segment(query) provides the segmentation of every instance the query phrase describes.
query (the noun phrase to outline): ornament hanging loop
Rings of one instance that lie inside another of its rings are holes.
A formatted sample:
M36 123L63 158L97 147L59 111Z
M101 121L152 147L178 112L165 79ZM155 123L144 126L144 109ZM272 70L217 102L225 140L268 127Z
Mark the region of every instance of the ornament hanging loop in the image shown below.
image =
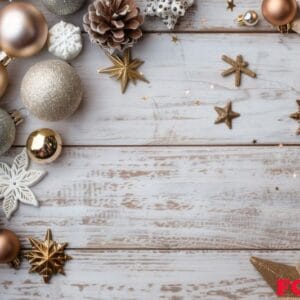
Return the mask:
M6 67L15 59L9 56L4 52L2 50L0 61L3 66Z
M277 26L277 30L281 33L283 34L287 34L290 33L291 29L292 31L292 26L290 22L289 24Z

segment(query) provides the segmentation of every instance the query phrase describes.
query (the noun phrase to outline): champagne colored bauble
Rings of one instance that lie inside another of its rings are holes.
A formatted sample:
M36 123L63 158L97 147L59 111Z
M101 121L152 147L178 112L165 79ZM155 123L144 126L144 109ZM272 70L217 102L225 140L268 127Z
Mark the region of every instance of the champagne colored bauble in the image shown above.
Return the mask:
M47 60L38 63L31 67L24 77L21 86L21 97L26 108L36 117L42 120L49 121L57 121L62 120L72 115L78 107L82 99L83 91L80 77L79 77L74 68L65 62L60 60Z
M45 164L50 163L54 161L58 158L61 153L62 149L62 141L61 137L58 133L51 129L46 128L42 128L35 131L30 134L27 140L26 146L29 157L34 161L41 164Z
M20 242L16 235L12 231L5 229L0 229L0 263L7 263L18 264L18 257L20 253Z
M49 11L50 11L55 14L60 15L68 15L74 13L79 10L86 1L87 0L63 0L65 1L59 0L42 0L42 1Z
M13 144L15 139L16 133L16 127L13 119L9 113L4 110L0 108L0 155L4 154Z
M8 86L8 73L6 67L2 64L0 62L0 99L3 96L6 91L6 90Z
M41 50L47 41L48 31L48 27L45 19L41 12L31 4L23 2L16 2L8 5L0 10L0 48L8 55L12 57L26 57L34 55Z
M275 26L281 26L286 25L290 23L295 19L297 12L298 8L296 0L264 0L262 4L262 11L263 15L268 22Z

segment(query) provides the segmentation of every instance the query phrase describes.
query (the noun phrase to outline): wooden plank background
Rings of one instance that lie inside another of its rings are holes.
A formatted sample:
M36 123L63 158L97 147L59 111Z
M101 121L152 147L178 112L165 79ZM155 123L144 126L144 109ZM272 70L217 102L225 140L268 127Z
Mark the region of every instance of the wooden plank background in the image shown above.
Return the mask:
M74 259L66 264L66 277L60 276L54 277L50 285L45 286L39 276L27 274L28 264L25 260L18 272L5 266L0 266L0 295L4 300L45 299L166 299L170 300L193 299L277 299L249 262L249 258L253 255L293 265L299 262L300 252L299 216L300 176L300 137L295 135L297 123L288 116L297 110L296 100L300 93L300 73L297 67L300 47L300 37L294 34L280 35L263 20L255 28L239 27L234 23L235 16L249 9L260 10L260 1L248 0L237 0L234 12L226 11L226 0L198 0L173 32L169 32L159 19L147 18L144 27L145 37L134 49L134 56L146 61L141 70L149 80L150 84L139 82L137 86L129 86L127 94L121 95L118 83L96 72L97 67L109 66L110 62L99 48L89 43L88 37L84 34L84 51L72 64L82 78L85 91L84 100L78 112L68 120L57 123L45 123L28 115L19 129L15 147L1 157L1 161L11 163L14 156L20 152L30 131L42 127L49 127L60 131L66 146L61 157L50 166L31 166L47 170L48 174L42 182L32 188L40 201L40 209L23 205L9 222L0 211L0 226L12 229L20 236L24 252L29 246L26 238L32 235L41 239L49 226L57 240L70 242L68 252ZM19 94L20 83L28 68L36 62L53 57L46 50L35 57L16 61L9 66L10 88L0 105L8 109L23 107ZM220 58L224 54L234 57L241 53L259 77L255 80L244 76L241 88L234 87L234 77L222 78L220 74L227 66ZM232 99L234 110L242 114L234 120L232 132L223 125L214 125L215 116L214 105L222 106ZM38 0L30 0L44 12L50 26L62 19L47 11ZM64 19L80 26L85 9ZM172 42L172 34L178 35L179 43ZM140 7L144 8L145 0L138 0Z

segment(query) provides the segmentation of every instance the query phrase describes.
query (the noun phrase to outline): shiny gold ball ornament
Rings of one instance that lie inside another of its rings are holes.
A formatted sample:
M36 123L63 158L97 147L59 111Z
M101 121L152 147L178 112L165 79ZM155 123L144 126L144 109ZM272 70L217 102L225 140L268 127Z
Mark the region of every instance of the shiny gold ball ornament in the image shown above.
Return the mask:
M297 13L298 8L296 0L264 0L262 4L262 13L266 20L270 23L275 26L282 26L287 25L292 22L295 18Z
M35 131L30 134L27 140L26 146L28 154L31 159L37 163L44 164L50 163L56 160L60 156L62 149L62 140L60 135L52 129L43 128Z
M22 80L21 89L21 97L26 108L36 117L45 121L57 121L62 120L72 115L77 109L83 97L83 90L80 77L72 66L65 62L60 60L47 60L38 63L31 67Z
M6 6L0 10L0 48L8 55L12 57L26 57L34 55L41 50L47 41L48 31L48 27L45 19L43 15L36 7L31 4L23 2L15 2Z
M237 23L241 26L255 26L258 24L259 20L259 16L257 12L252 10L248 10L243 14L238 16L237 20L236 18Z
M20 261L19 257L20 251L21 245L20 247L20 242L18 238L15 233L7 229L0 229L0 263L7 263L16 268L20 265Z

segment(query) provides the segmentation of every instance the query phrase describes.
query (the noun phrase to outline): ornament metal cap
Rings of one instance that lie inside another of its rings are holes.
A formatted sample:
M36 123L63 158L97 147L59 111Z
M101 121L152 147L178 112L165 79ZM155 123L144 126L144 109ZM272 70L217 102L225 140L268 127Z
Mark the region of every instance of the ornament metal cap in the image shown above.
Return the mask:
M16 126L20 125L23 121L22 115L21 115L20 111L16 110L12 110L14 111L10 111L9 113L13 120Z

